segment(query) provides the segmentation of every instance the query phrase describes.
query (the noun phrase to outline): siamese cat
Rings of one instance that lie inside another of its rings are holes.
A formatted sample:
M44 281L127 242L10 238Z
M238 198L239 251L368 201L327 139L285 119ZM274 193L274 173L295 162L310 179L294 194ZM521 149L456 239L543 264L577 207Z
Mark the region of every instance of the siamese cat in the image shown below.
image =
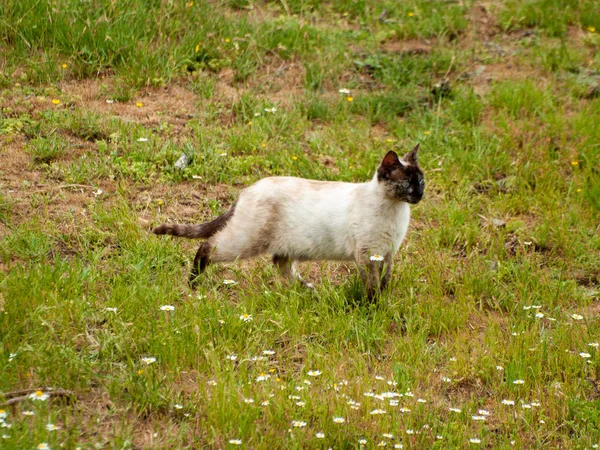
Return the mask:
M227 262L268 254L272 255L273 262L287 279L299 281L309 287L313 286L301 279L294 266L294 261L321 260L354 261L358 265L361 276L367 288L367 294L370 299L388 284L393 264L393 257L405 237L409 223L411 204L417 204L424 195L424 175L418 164L419 144L401 159L392 151L387 153L369 182L355 183L319 181L290 177L271 177L263 179L244 189L228 211L210 222L195 225L163 224L153 230L153 234L206 239L199 247L194 260L190 281L192 285L210 263Z

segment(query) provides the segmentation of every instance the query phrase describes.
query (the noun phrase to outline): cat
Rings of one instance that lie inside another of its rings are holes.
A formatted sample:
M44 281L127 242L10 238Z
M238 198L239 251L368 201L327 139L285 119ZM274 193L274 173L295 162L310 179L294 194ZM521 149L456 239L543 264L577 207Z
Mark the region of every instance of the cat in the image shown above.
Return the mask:
M153 234L208 239L198 247L189 281L194 285L198 277L210 263L227 262L254 257L263 254L271 254L274 263L286 278L313 287L301 278L294 266L294 261L323 260L352 261L357 263L370 299L386 287L390 279L394 256L406 234L410 217L410 204L417 204L423 197L425 184L424 175L418 164L418 144L400 160L395 152L389 151L382 160L371 181L362 183L331 182L289 177L273 177L265 178L244 189L228 211L210 222L195 225L163 224L153 230Z

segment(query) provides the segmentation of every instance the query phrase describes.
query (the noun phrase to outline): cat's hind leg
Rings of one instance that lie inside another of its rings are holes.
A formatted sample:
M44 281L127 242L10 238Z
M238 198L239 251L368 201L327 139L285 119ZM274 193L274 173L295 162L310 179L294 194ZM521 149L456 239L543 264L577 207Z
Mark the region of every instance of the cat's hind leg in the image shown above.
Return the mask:
M289 256L277 255L273 255L273 261L274 265L278 268L282 275L286 278L292 283L297 281L301 283L302 285L311 289L314 289L314 285L305 281L296 270L294 266L294 262Z
M208 242L203 242L198 249L195 256L190 276L189 281L190 286L196 287L198 282L198 277L203 273L206 268L211 262L211 255L214 247Z

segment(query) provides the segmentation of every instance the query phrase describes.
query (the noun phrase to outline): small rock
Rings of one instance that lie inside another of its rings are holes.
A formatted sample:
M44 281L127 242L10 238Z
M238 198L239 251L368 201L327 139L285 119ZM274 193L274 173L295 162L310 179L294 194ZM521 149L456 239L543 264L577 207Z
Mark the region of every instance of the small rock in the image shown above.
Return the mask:
M498 228L502 228L505 227L507 223L504 221L500 219L493 218L491 219L491 223L494 227Z
M189 164L189 160L188 156L184 153L181 154L181 155L174 165L175 168L181 170L185 169L188 165Z

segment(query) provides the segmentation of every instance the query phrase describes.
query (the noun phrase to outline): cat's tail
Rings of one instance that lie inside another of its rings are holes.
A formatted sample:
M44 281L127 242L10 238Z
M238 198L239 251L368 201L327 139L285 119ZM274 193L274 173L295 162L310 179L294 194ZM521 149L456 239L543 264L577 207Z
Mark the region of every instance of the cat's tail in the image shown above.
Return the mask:
M175 236L195 239L202 238L209 238L225 227L225 226L234 214L235 206L235 202L230 209L225 213L213 220L202 224L186 225L188 224L163 224L153 229L153 233L159 235L171 235Z

